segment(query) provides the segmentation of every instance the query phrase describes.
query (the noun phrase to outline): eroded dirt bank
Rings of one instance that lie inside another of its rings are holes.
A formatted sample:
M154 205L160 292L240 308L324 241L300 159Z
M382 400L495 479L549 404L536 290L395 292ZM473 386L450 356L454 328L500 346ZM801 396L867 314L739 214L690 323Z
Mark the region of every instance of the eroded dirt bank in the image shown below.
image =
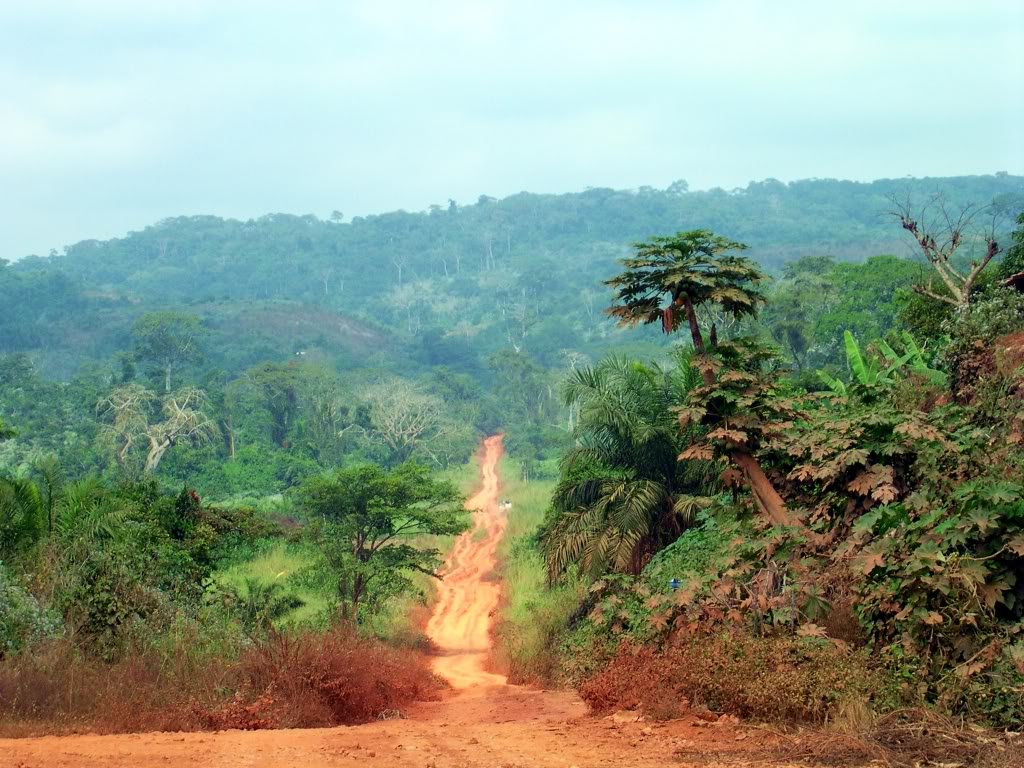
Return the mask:
M507 685L504 678L487 670L491 625L501 592L494 575L496 549L505 527L505 513L498 508L498 463L503 453L499 435L485 440L482 453L480 490L466 504L474 513L474 528L458 539L444 568L445 577L426 631L439 649L434 670L453 685L440 701L419 704L405 718L343 728L209 733L170 733L99 736L89 735L0 740L0 768L65 768L87 766L127 768L173 767L192 768L310 768L357 765L379 768L398 766L489 768L596 766L787 765L761 756L747 731L689 721L660 725L637 722L627 715L606 719L589 718L581 701L570 691L547 692Z

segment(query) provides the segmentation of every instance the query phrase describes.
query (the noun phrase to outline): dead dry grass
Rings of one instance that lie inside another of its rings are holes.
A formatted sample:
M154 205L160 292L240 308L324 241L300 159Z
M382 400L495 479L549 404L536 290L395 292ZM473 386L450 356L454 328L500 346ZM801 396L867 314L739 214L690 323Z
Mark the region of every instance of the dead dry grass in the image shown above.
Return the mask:
M169 656L135 652L112 664L82 656L70 643L54 643L32 655L0 661L0 737L79 732L114 733L328 726L374 720L383 712L398 712L414 701L435 697L441 685L430 673L425 655L406 649L394 649L341 628L326 634L310 633L278 634L232 660L213 658L196 659L184 649Z
M1021 768L1024 764L1024 739L1020 734L1002 733L961 723L939 713L927 709L913 708L893 712L880 717L864 730L853 732L834 730L804 730L794 734L775 732L779 737L777 752L781 758L818 764L844 766L870 763L888 768L922 768L926 766L977 768Z

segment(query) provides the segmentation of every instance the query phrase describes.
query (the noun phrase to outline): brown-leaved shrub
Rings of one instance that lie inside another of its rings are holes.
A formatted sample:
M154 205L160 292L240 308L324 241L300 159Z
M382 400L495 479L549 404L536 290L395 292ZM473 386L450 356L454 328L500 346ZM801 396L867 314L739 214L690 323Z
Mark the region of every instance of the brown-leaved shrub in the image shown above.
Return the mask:
M244 687L255 694L270 696L269 709L275 713L275 722L281 727L314 727L363 722L375 719L386 711L402 709L412 702L435 697L440 685L430 672L424 656L413 651L392 649L375 640L361 637L346 628L337 628L325 634L306 633L280 634L245 654L239 663L239 674Z
M639 708L652 718L666 719L678 716L691 706L755 719L822 722L844 701L868 698L885 683L880 674L870 669L865 654L824 640L797 638L761 638L725 633L716 635L690 637L662 649L623 643L614 659L603 670L580 686L580 694L595 712Z
M243 652L238 659L209 654L199 657L183 645L159 654L152 650L128 652L114 663L83 655L69 640L59 640L28 654L0 661L0 733L11 736L84 730L107 733L329 726L371 720L385 712L399 710L416 700L434 698L439 687L422 654L391 648L374 639L360 637L349 630L337 629L327 633L304 632L277 634Z

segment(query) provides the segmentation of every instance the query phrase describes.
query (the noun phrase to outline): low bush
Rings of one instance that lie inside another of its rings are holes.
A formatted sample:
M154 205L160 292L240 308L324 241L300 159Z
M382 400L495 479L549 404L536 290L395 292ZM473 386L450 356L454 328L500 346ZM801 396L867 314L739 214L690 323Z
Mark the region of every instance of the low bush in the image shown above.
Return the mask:
M843 704L887 696L891 686L884 674L871 668L867 654L818 638L757 638L740 633L687 637L661 649L624 642L613 660L598 673L580 686L580 694L595 712L640 708L649 718L668 719L681 715L689 706L758 719L820 723L835 715Z
M305 632L274 635L266 641L249 647L197 649L197 636L183 631L172 646L126 652L114 664L83 655L68 638L57 640L26 654L0 661L0 735L24 735L87 730L103 733L214 730L229 728L318 727L367 721L418 700L434 697L440 685L429 671L425 657L395 650L341 628L324 634Z
M83 655L73 642L62 639L37 648L33 653L5 660L0 666L0 733L11 735L72 732L85 729L102 733L192 730L202 729L202 723L192 712L195 701L203 700L205 706L213 706L220 691L230 688L230 669L210 658L197 659L182 645L167 657L154 651L130 653L111 663Z
M281 727L314 727L356 723L372 720L389 711L401 709L414 701L434 698L441 685L429 670L426 657L409 651L392 649L375 640L362 637L345 628L337 628L325 634L305 633L287 633L275 635L267 642L251 649L239 661L239 674L244 688L256 695L266 697L265 717Z
M63 628L59 617L54 611L45 609L34 596L24 588L14 576L8 572L3 563L0 561L0 659L19 652L25 647L49 637L57 636Z

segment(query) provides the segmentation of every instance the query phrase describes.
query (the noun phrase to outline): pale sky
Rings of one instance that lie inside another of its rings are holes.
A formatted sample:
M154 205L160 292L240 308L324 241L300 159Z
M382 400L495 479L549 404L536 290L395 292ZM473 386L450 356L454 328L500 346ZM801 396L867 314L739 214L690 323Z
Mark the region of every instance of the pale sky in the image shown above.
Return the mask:
M290 2L170 0L0 0L0 258L11 259L85 239L118 236L169 216L206 213L245 218L272 212L357 215L514 193L578 191L589 186L632 188L686 179L693 189L742 186L752 179L830 177L858 179L1024 171L1024 3L1013 0L792 1L588 0L491 2L484 0Z

